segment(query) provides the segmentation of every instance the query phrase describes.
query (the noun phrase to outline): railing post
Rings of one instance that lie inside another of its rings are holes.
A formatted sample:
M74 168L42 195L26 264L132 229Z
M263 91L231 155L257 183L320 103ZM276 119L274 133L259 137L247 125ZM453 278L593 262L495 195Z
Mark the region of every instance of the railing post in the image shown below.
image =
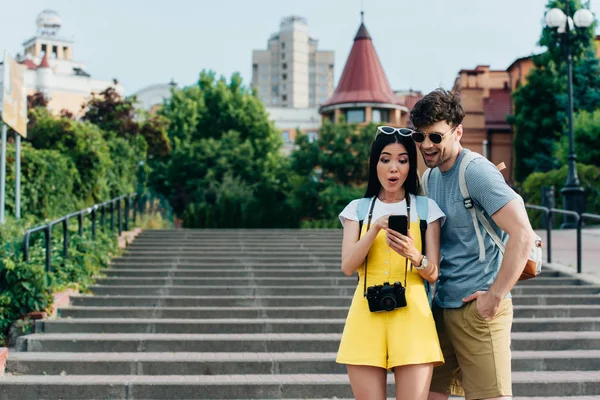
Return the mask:
M118 234L121 235L122 231L122 212L121 200L123 200L119 197L116 201L117 201L117 209L118 215L117 213L118 223Z
M112 200L111 203L111 232L114 232L115 224L114 214L115 204L115 200Z
M580 215L578 219L577 217L577 272L578 274L582 273L582 233L583 219Z
M135 225L137 218L137 214L138 208L137 203L137 193L136 195L135 193L131 195L132 200L133 218L133 222Z
M96 238L96 219L97 209L97 205L94 205L91 210L92 226L92 239L95 240Z
M552 244L551 240L553 223L552 211L550 208L547 212L547 216L546 220L547 224L546 228L547 230L547 262L550 263L552 262L552 255L551 257L552 251L551 253Z
M48 274L51 270L51 235L52 225L49 224L46 228L45 230L46 236L45 234L46 254L46 271Z
M77 216L78 218L78 232L80 236L83 234L83 215L84 211L80 211Z
M63 257L66 259L68 255L69 238L68 237L68 217L67 215L62 222L63 232Z
M24 236L23 251L24 261L28 263L29 247L30 231L26 231Z
M105 218L106 208L106 204L102 204L101 207L101 227L104 232L105 229Z
M130 197L128 194L126 198L125 196L125 231L129 231L129 222L130 202Z

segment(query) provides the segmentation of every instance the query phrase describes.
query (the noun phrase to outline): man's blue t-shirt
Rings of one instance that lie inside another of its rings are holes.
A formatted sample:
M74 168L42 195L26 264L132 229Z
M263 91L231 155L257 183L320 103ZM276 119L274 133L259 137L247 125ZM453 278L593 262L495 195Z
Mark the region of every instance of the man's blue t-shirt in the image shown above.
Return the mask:
M442 173L437 168L432 170L428 182L428 195L436 202L447 217L446 223L442 226L440 242L442 259L440 265L440 272L435 299L436 303L443 308L457 308L463 305L462 299L479 290L487 290L495 279L500 268L502 260L502 253L478 221L478 227L483 234L486 258L484 262L479 262L479 246L471 215L464 205L459 184L459 169L462 158L470 150L463 149L451 169ZM513 199L520 197L506 183L502 175L492 163L483 157L478 157L469 164L465 172L465 177L470 196L489 217ZM505 242L507 236L492 220L488 218L501 239Z

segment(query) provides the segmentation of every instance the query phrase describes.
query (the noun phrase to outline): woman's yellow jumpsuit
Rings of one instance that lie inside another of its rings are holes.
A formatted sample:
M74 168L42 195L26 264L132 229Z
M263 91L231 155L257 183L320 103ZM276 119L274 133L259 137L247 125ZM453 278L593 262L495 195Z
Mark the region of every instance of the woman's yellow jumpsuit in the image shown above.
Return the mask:
M364 263L358 270L359 280L347 318L336 361L343 364L374 366L389 369L397 366L428 363L433 363L437 366L443 363L443 357L440 347L432 314L422 278L414 267L412 272L409 260L406 293L407 306L388 312L384 311L375 313L369 311L368 303L364 295ZM386 232L381 229L368 252L368 273L367 286L380 285L386 282L390 283L399 282L404 286L405 268L405 259L386 245ZM417 249L421 249L421 236L418 222L412 222L410 228ZM361 238L366 232L366 222L362 227Z

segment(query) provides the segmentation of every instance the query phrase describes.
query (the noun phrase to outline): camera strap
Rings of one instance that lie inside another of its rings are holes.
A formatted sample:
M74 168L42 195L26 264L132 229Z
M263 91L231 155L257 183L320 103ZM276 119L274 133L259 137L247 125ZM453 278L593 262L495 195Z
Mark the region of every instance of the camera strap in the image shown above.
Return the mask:
M377 196L374 196L369 210L367 226L366 233L370 229L373 212ZM367 276L368 256L368 252L365 258L364 288L363 294L365 298L367 294ZM405 198L406 198L407 210L407 215L408 225L407 230L410 231L410 195L408 192ZM409 259L405 258L405 271L404 288L408 287L407 286L408 261Z

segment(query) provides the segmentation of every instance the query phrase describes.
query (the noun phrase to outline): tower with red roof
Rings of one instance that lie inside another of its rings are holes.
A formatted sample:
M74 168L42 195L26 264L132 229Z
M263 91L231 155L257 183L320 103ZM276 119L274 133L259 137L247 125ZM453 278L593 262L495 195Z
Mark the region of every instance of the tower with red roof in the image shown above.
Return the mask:
M354 39L354 43L351 50L338 85L332 96L318 109L324 121L339 122L343 119L349 123L367 123L371 122L387 124L394 126L405 126L409 110L394 93L390 85L375 49L370 35L362 19L363 14L361 11L361 24Z

